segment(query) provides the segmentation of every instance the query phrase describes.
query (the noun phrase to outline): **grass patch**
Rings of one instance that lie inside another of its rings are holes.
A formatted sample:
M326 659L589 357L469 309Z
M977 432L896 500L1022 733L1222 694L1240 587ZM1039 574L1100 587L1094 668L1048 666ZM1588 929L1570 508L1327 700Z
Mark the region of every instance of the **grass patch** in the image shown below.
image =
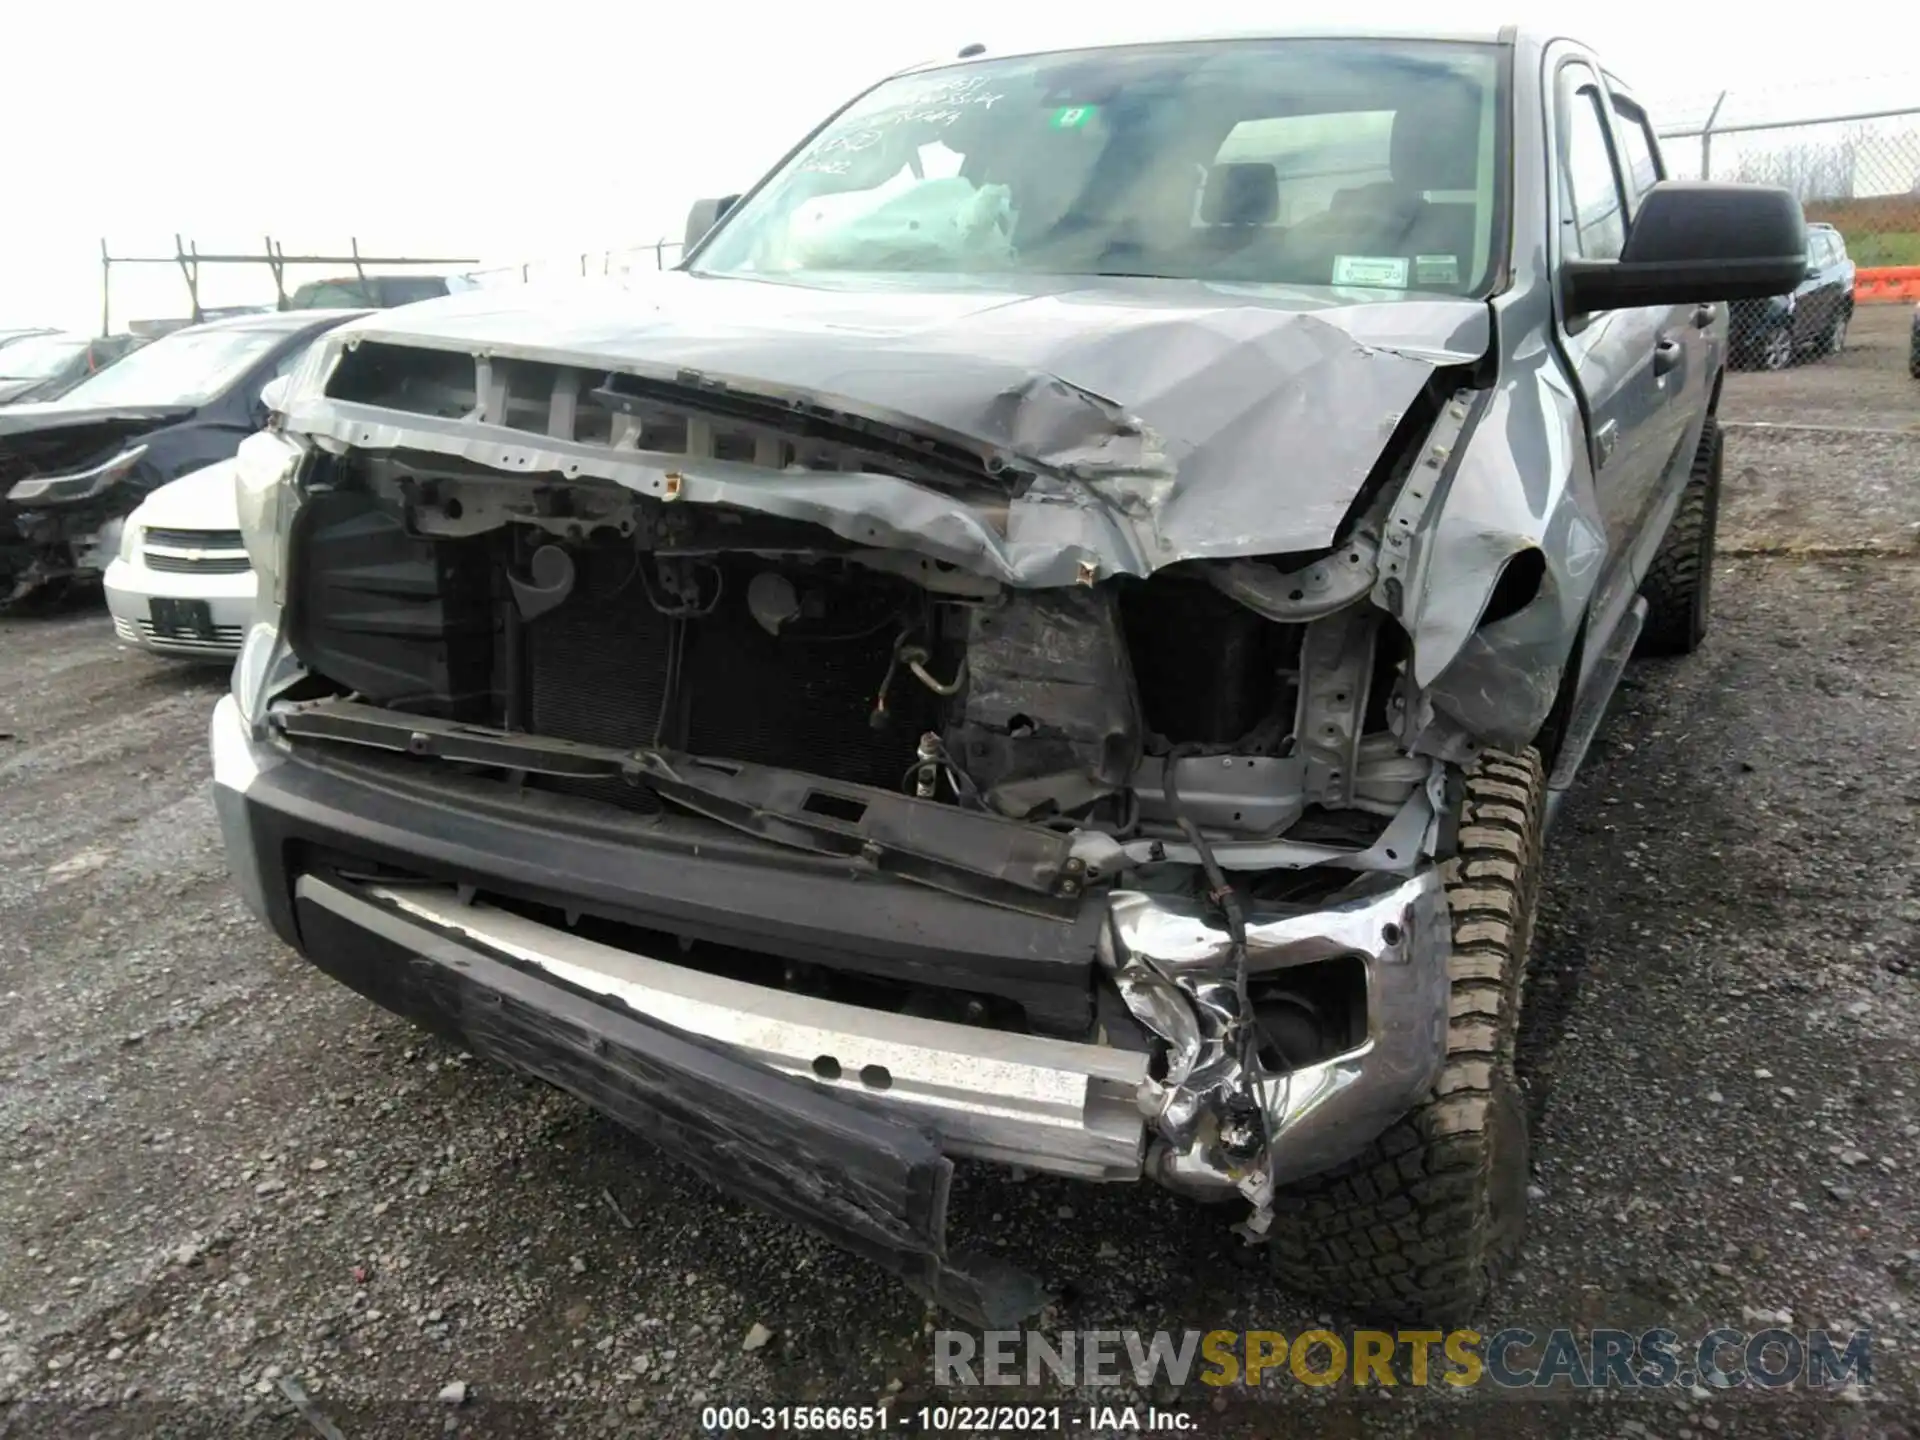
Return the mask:
M1858 267L1874 267L1920 265L1920 232L1905 231L1901 232L1850 234L1845 236L1849 255Z

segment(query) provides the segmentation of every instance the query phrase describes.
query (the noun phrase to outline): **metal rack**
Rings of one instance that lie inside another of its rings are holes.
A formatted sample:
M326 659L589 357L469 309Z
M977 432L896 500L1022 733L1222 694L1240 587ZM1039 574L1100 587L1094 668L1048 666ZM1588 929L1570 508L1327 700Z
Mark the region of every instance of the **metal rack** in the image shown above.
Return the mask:
M173 255L113 255L104 236L99 246L102 269L102 335L111 334L111 286L114 265L173 265L179 267L188 288L193 323L199 323L207 314L200 301L199 282L201 265L245 264L266 265L272 272L276 293L276 309L287 309L288 297L284 282L287 265L351 266L359 284L365 285L368 267L471 267L479 263L471 258L448 258L366 255L361 252L356 238L350 238L348 255L288 254L272 236L266 236L261 253L202 253L196 242L186 241L176 232Z

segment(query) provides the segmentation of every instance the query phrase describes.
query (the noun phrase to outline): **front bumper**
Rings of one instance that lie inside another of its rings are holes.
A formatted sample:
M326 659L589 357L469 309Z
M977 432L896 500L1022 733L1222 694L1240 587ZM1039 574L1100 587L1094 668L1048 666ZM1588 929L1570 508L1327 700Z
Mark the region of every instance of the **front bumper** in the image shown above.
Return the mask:
M608 945L474 899L461 883L508 895L528 888L531 869L572 886L572 907L596 914L596 883L611 863L630 873L646 867L647 853L556 828L531 839L539 816L458 815L454 798L428 807L254 737L230 697L212 719L215 798L231 869L248 905L319 967L371 998L486 1056L565 1088L728 1187L877 1260L929 1296L984 1324L1033 1298L1006 1276L945 1253L944 1210L949 1157L973 1157L1090 1179L1158 1178L1189 1192L1230 1193L1238 1183L1205 1117L1212 1085L1231 1079L1206 1051L1213 1022L1205 983L1221 940L1203 916L1143 893L1112 897L1101 956L1130 1009L1168 1042L1168 1065L1155 1072L1145 1051L919 1018L747 983ZM1253 919L1249 962L1262 973L1349 953L1368 963L1370 1034L1354 1051L1263 1085L1276 1175L1297 1176L1350 1157L1429 1090L1443 1056L1448 929L1436 875L1429 870L1323 912ZM368 869L401 856L434 883L371 882L308 864L314 854L365 858ZM816 896L806 908L869 945L893 901L871 886L873 915ZM900 928L905 937L963 900L914 889L923 911ZM697 898L705 865L729 865L720 857L677 862L672 886ZM753 880L723 876L744 912ZM768 871L765 888L792 887L796 877Z
M229 574L161 572L116 557L105 570L103 588L118 638L159 654L190 658L234 658L239 654L254 607L256 576L251 572ZM211 613L212 629L210 636L155 625L151 603L154 598L205 600Z
M126 515L133 503L118 504L116 491L104 497L91 497L68 504L34 507L11 505L10 523L21 545L15 582L21 593L47 583L66 580L88 582L98 578L118 551Z
M1007 1325L1038 1307L1035 1284L1002 1262L947 1253L944 1216L952 1167L936 1137L910 1114L851 1100L782 1074L702 1037L554 980L510 951L395 905L391 894L359 894L308 876L295 885L300 928L316 964L376 1002L483 1056L561 1087L726 1188L880 1262L929 1299L984 1325Z

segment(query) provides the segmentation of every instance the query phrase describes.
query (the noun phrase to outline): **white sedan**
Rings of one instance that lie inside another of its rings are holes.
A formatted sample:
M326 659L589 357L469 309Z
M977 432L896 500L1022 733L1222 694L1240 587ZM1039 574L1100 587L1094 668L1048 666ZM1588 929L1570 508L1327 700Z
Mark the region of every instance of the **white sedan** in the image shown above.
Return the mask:
M239 654L254 603L255 579L239 530L234 483L234 462L222 460L155 489L125 520L118 555L105 572L104 585L117 636L155 653L191 658L233 658Z

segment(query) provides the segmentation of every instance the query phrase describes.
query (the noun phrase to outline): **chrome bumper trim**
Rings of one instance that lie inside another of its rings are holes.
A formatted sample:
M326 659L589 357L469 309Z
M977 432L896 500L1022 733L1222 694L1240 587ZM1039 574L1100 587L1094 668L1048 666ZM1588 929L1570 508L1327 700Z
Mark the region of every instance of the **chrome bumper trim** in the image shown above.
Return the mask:
M1367 978L1368 1038L1348 1052L1285 1073L1252 1075L1229 1040L1237 1006L1229 937L1220 921L1199 903L1136 892L1116 893L1104 957L1136 1017L1169 1042L1172 1052L1164 1081L1150 1082L1142 1097L1158 1134L1148 1173L1175 1188L1220 1193L1243 1190L1250 1165L1230 1159L1218 1148L1222 1104L1237 1097L1263 1106L1266 1116L1268 1182L1279 1185L1347 1161L1430 1091L1445 1060L1452 925L1439 870L1430 866L1381 890L1316 910L1290 915L1251 914L1247 918L1248 969L1252 977L1346 954L1363 960Z
M1135 1097L1147 1074L1148 1056L1140 1053L871 1010L716 976L594 941L482 903L463 904L451 889L410 887L369 888L369 897L420 923L461 936L650 1019L711 1040L778 1071L863 1095L870 1103L912 1114L932 1128L950 1153L1092 1179L1135 1179L1141 1171L1144 1133Z

